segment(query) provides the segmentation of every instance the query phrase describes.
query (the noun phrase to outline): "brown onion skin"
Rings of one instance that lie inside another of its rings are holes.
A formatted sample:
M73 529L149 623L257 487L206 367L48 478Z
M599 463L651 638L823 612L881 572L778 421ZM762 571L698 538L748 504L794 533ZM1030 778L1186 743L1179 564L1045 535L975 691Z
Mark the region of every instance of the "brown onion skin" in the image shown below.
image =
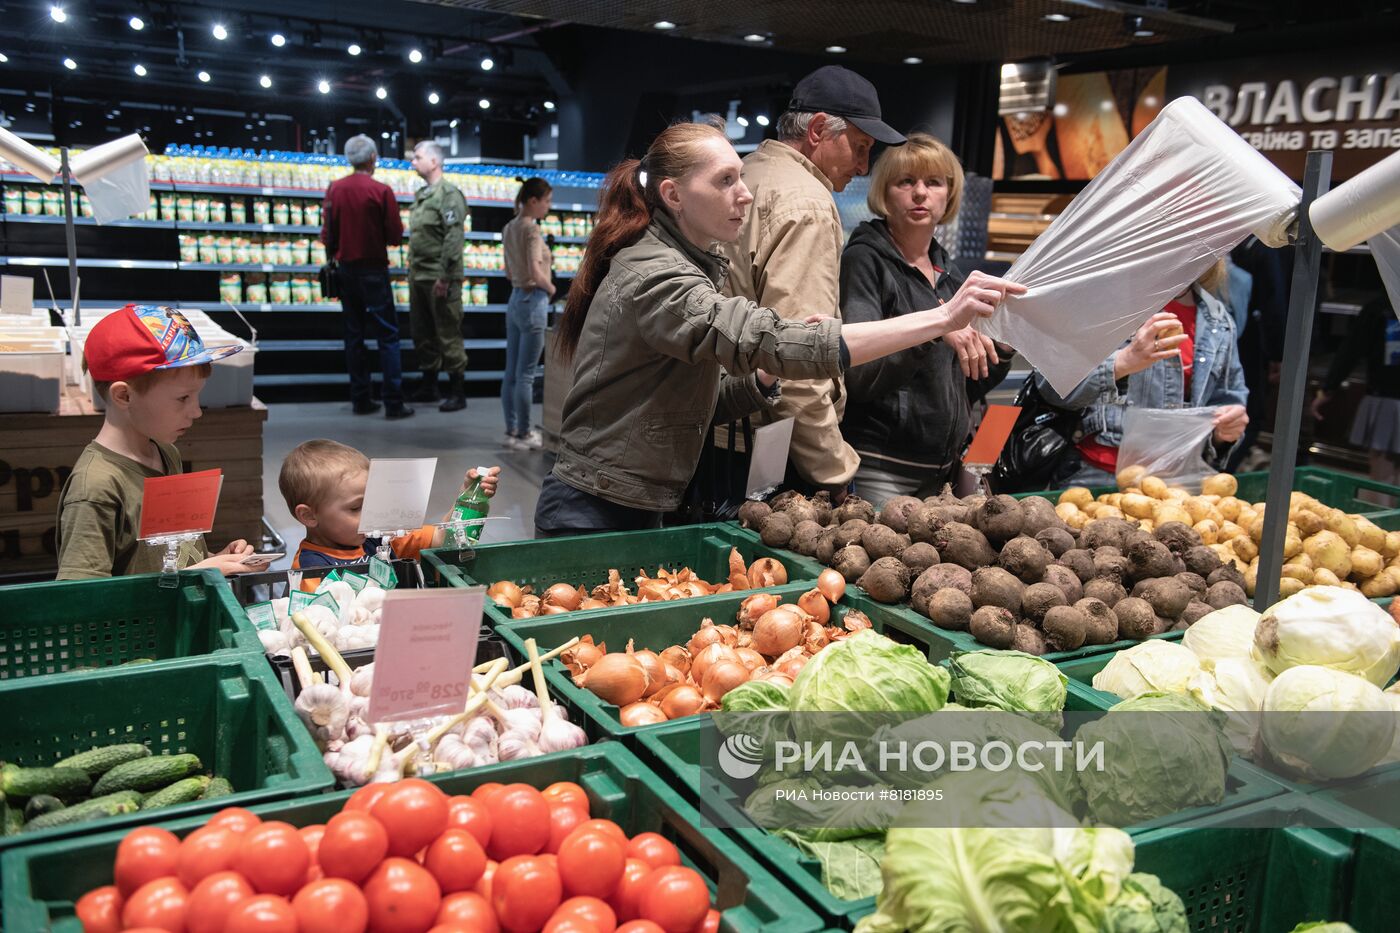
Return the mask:
M512 581L502 580L491 585L488 589L487 594L497 606L514 609L520 606L524 595L519 586Z
M753 631L752 648L768 658L780 655L801 643L803 635L803 620L798 607L780 606L767 613L756 622Z
M671 690L661 702L662 711L666 714L669 719L677 719L697 714L703 706L705 701L704 695L694 686L687 684L682 684Z
M666 722L668 718L664 712L653 704L646 702L635 702L621 709L619 713L619 721L625 727L635 727Z
M701 683L706 675L710 666L722 660L737 661L737 654L735 649L718 642L708 646L693 658L690 670L690 678L697 683Z
M602 699L617 706L625 706L640 700L648 686L646 671L635 658L625 653L613 653L605 655L583 674L583 685Z
M561 607L567 611L572 611L578 608L583 597L579 590L566 583L558 583L549 587L543 596L544 603Z
M697 655L707 646L721 640L721 633L711 620L707 620L698 631L693 635L685 647L693 659Z
M766 664L766 662L762 655L750 648L740 648L736 650L739 661L747 667L750 671L754 671Z
M814 589L802 595L798 600L797 605L806 615L814 619L820 624L825 625L830 617L830 604L820 590Z
M834 569L828 568L820 573L817 580L817 588L828 601L833 604L838 602L844 596L846 589L846 582L842 574Z
M718 703L725 694L749 679L749 669L737 661L718 661L705 674L702 693L709 702Z
M641 663L648 676L649 682L643 697L648 697L664 686L669 682L665 666L656 653L646 649L634 652L633 656Z

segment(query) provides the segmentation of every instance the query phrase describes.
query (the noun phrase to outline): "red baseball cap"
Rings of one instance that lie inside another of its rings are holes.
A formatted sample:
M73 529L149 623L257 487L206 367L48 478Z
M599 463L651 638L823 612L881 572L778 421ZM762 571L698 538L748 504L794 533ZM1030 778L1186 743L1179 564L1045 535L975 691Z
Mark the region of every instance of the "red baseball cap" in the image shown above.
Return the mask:
M86 340L84 353L89 373L101 383L127 380L151 371L198 365L226 358L242 350L241 346L207 349L192 325L178 310L164 307L128 305L106 316L92 328Z

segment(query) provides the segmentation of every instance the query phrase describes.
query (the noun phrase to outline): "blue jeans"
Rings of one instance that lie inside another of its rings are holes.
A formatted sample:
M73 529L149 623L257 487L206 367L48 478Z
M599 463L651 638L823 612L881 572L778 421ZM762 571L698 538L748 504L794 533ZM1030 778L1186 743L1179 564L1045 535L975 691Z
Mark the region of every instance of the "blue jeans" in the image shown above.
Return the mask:
M367 325L373 325L378 346L383 383L383 401L390 409L403 405L401 358L397 316L392 297L387 269L346 267L341 265L339 274L347 367L351 383L351 400L357 407L371 403L370 365L365 345Z
M533 386L538 364L543 347L549 304L546 292L538 288L528 290L517 287L512 289L506 311L506 328L507 342L501 394L507 434L524 437L530 429Z

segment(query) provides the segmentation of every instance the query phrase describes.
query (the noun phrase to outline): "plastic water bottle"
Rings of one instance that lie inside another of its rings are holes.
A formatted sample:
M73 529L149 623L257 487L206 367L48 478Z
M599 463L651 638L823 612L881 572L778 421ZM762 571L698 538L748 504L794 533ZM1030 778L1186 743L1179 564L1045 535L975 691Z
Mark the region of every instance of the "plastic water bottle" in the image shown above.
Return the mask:
M467 521L485 518L489 512L489 500L482 487L483 478L487 475L489 467L477 466L478 477L464 489L455 502L452 511L453 521ZM453 534L459 547L479 540L484 526L479 524L456 529Z

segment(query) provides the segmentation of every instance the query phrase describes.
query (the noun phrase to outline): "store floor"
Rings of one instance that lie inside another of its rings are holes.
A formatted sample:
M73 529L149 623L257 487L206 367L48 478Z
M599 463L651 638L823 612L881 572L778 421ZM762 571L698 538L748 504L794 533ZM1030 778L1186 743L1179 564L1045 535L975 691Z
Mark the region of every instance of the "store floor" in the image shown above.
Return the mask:
M438 412L435 406L418 406L416 416L404 421L386 421L381 415L355 416L347 403L271 404L264 433L264 515L283 538L291 555L302 539L304 530L291 516L278 489L277 478L284 457L298 444L311 438L329 438L355 447L371 458L438 457L438 462L428 509L429 520L438 520L451 504L469 467L481 465L501 465L502 479L482 541L486 542L516 540L532 536L535 504L551 456L543 452L512 452L499 446L504 433L504 418L498 398L471 398L467 410L448 414ZM290 565L290 556L273 565L276 570ZM540 406L535 406L534 423L540 422Z

